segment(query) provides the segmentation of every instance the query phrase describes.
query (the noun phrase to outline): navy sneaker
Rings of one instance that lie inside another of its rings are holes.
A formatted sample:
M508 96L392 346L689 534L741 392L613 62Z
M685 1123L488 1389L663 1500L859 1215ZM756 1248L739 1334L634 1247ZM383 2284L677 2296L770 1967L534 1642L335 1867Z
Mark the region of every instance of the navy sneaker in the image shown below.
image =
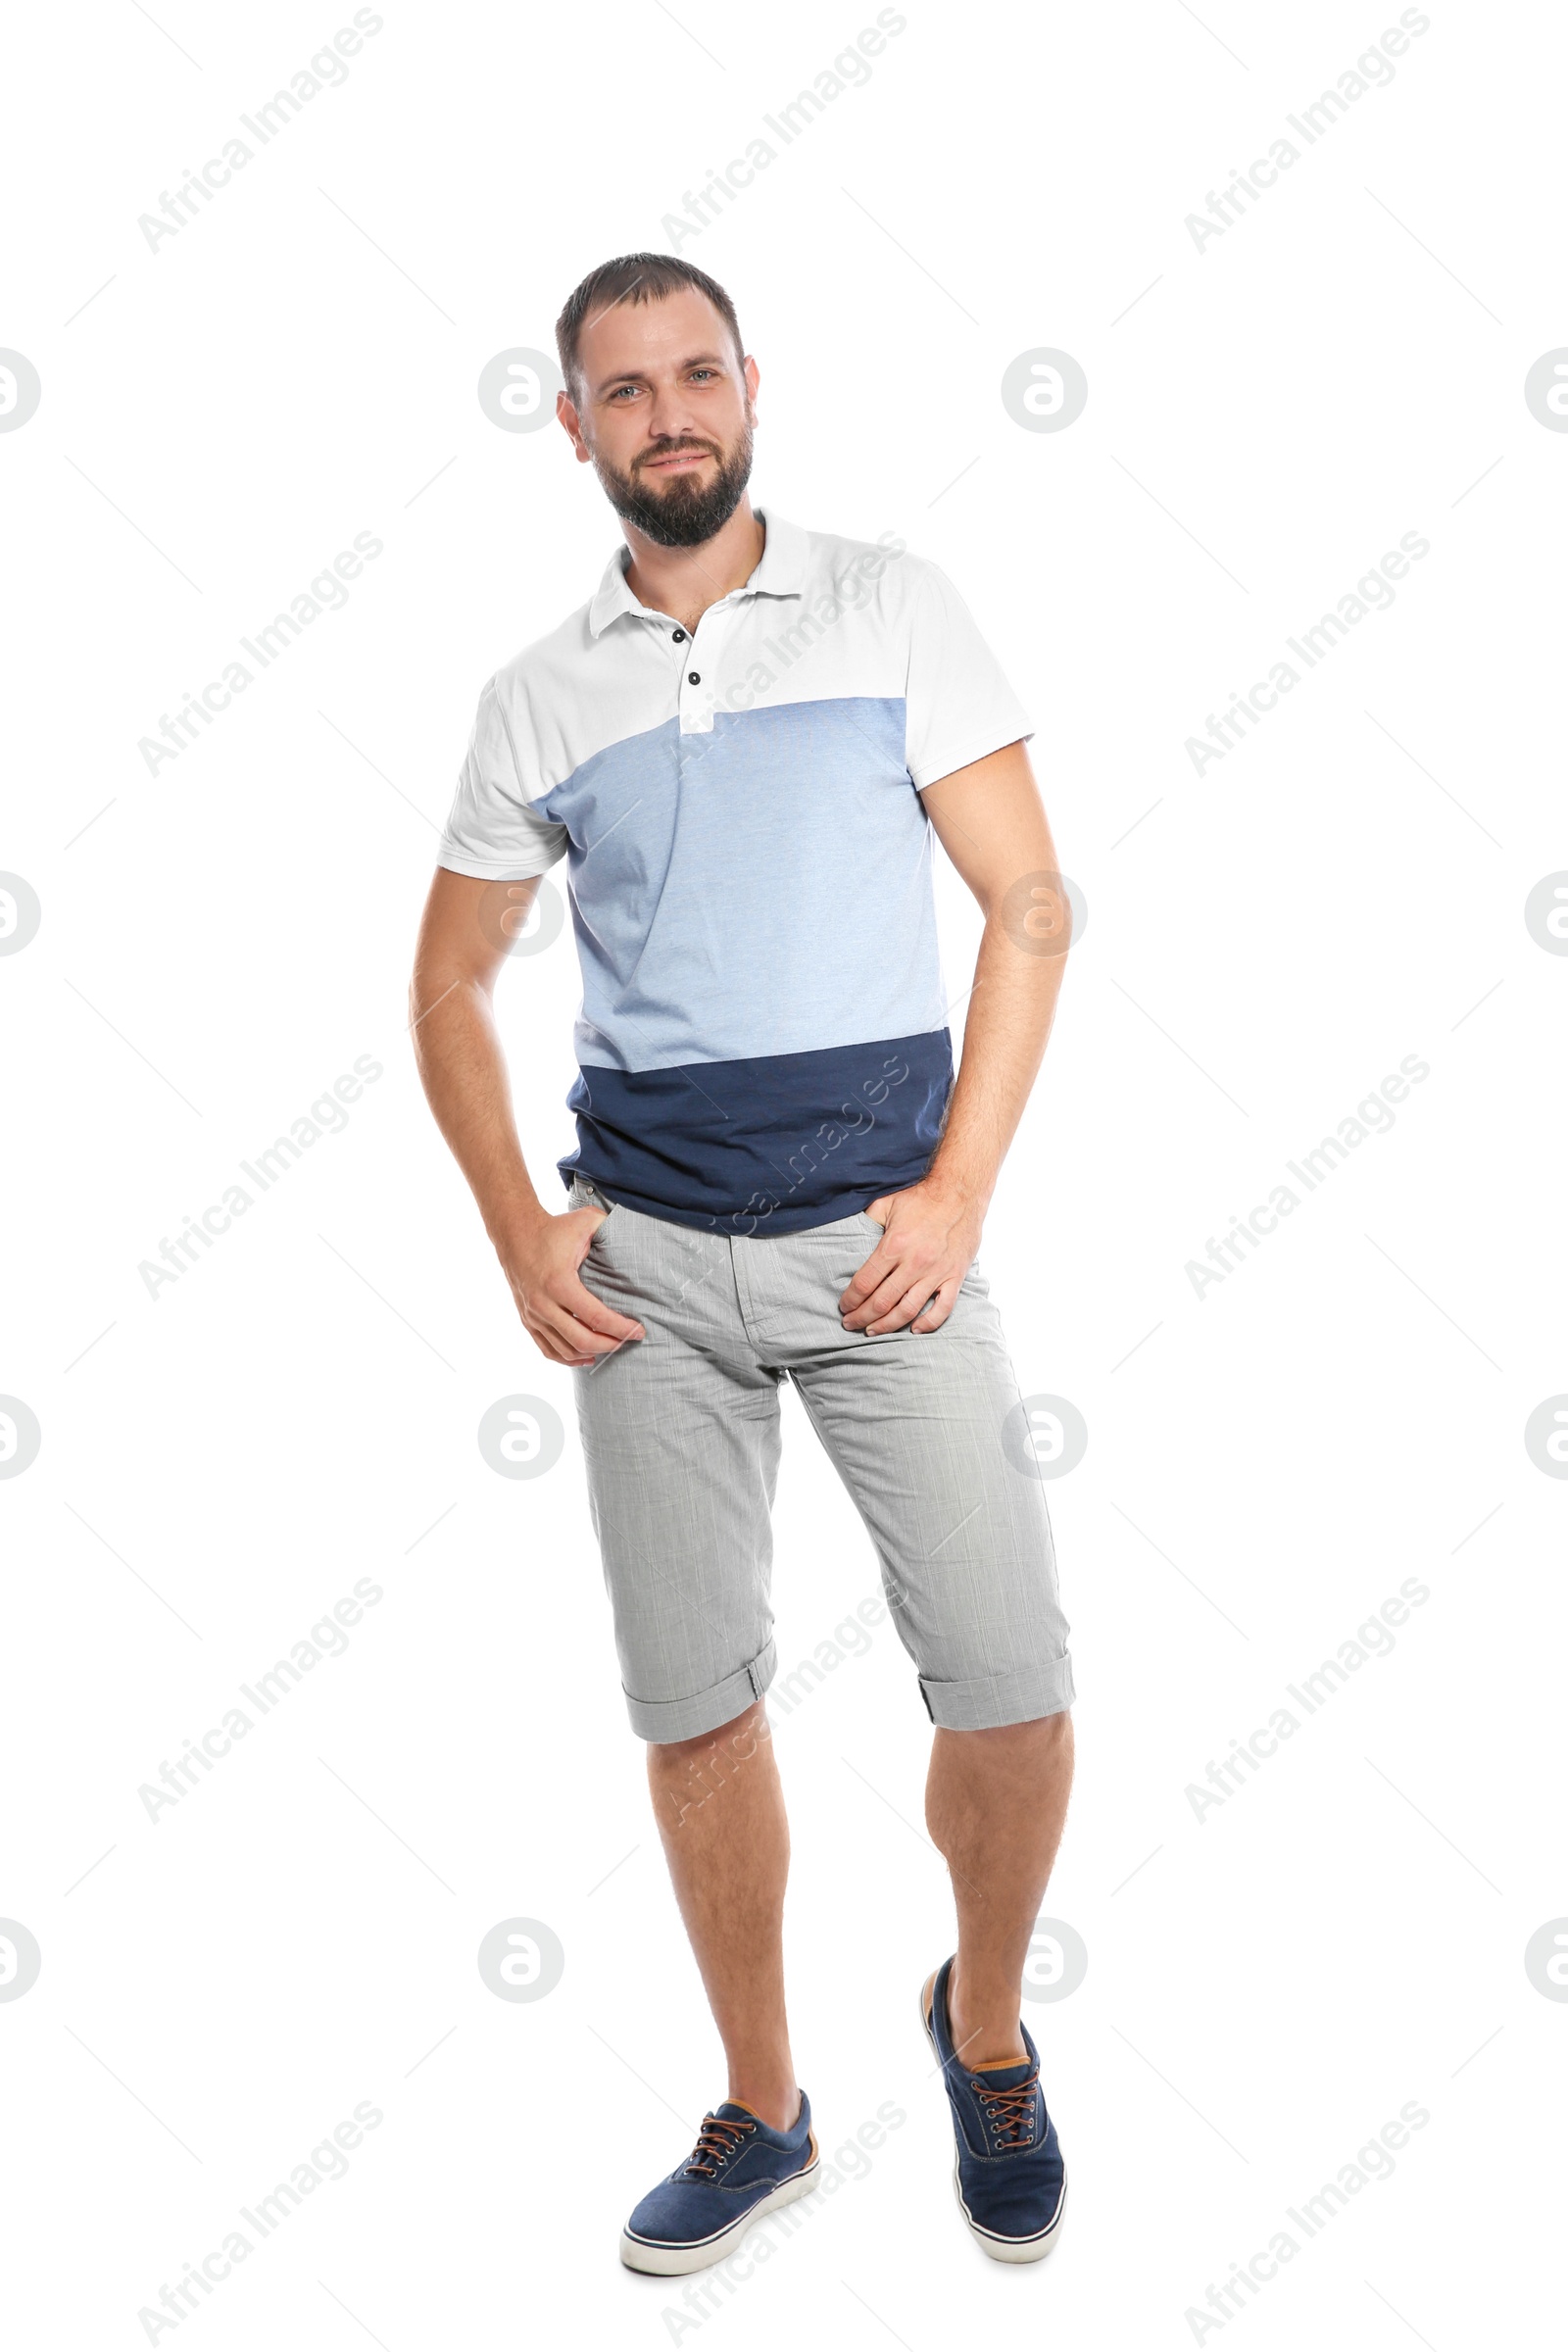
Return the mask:
M819 2150L811 2130L808 2100L802 2091L799 2119L787 2132L772 2129L741 2102L727 2101L707 2116L692 2155L635 2207L620 2241L620 2260L634 2270L664 2276L685 2275L720 2261L737 2246L757 2220L815 2188L819 2172Z
M922 2024L943 2070L956 2132L955 2192L971 2231L986 2254L1000 2261L1026 2262L1042 2259L1054 2246L1064 2207L1066 2180L1056 2135L1039 2084L1039 2053L1027 2030L1020 2026L1027 2061L965 2066L953 2047L947 1999L952 1958L927 1981L921 1995Z

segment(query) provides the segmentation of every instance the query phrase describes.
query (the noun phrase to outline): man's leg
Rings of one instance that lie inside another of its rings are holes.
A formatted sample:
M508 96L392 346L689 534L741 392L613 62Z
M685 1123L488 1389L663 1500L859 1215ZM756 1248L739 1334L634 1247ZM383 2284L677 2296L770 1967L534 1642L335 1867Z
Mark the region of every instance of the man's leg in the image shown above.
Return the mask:
M987 1285L972 1268L946 1326L926 1336L902 1331L873 1340L842 1332L835 1294L821 1304L842 1267L847 1281L881 1227L863 1214L777 1244L780 1301L770 1328L812 1420L876 1542L895 1627L917 1666L935 1732L927 1790L927 1823L952 1871L960 1928L950 2021L967 2063L1023 2061L1018 2000L1023 1963L1063 1823L1072 1767L1071 1676L1040 1472L1012 1438L1022 1406Z
M947 1988L954 2048L967 2067L1026 2058L1020 2032L1020 1991L1024 1960L1060 1837L1072 1775L1073 1743L1071 1717L1065 1712L995 1730L935 1731L926 1793L926 1823L952 1873L958 1922L957 1957Z
M789 1838L762 1697L776 1665L769 1602L770 1508L779 1454L779 1374L760 1357L742 1310L731 1241L647 1216L620 1204L596 1229L581 1272L585 1286L642 1323L647 1336L574 1375L585 1462L631 1726L647 1745L651 1794L676 1895L729 2064L729 2094L707 2112L689 2156L636 2203L621 2233L620 2260L635 2271L674 2278L725 2260L760 2216L814 2190L822 2170L807 2096L797 2084L785 2015L780 1942Z
M1052 2249L1065 2203L1065 2165L1018 2015L1022 1967L1064 1815L1070 1769L1072 1681L1040 1464L1027 1443L1028 1417L983 1277L971 1267L946 1324L926 1336L904 1330L874 1338L845 1331L838 1303L882 1228L865 1212L764 1245L769 1358L789 1373L877 1547L892 1623L914 1664L935 1739L928 1790L930 1832L950 1862L958 1902L960 2025L945 1997L954 1970L945 1960L929 1980L921 2010L954 2117L956 2197L968 2228L991 2258L1032 2263Z
M598 1298L643 1322L647 1336L575 1376L589 1488L633 1729L647 1743L651 1797L678 1902L728 2059L731 2095L778 2130L789 2131L800 2108L783 2009L781 1927L789 1839L769 1729L760 1697L775 1664L768 1597L771 1500L779 1453L778 1376L759 1361L739 1310L729 1241L617 1206L596 1230L581 1276Z
M789 2131L800 2113L800 2099L789 2040L783 1982L782 1918L789 1855L787 1819L765 1708L760 1700L732 1722L702 1738L648 1745L650 1792L679 1906L729 2064L728 2094L777 2130Z

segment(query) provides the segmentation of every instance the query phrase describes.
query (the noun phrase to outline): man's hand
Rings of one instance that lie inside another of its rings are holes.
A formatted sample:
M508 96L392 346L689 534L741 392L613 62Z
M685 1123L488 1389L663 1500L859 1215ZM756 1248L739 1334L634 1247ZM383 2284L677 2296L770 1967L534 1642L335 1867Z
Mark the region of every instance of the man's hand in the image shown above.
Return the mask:
M867 1212L884 1225L884 1236L839 1299L844 1328L876 1337L908 1326L919 1335L937 1330L949 1317L963 1280L977 1255L982 1222L981 1207L970 1198L955 1194L928 1178L909 1189L874 1200Z
M628 1341L644 1339L645 1327L603 1304L583 1284L578 1273L598 1226L608 1212L593 1206L552 1215L543 1213L527 1226L520 1238L498 1250L523 1325L547 1359L573 1367L591 1366Z

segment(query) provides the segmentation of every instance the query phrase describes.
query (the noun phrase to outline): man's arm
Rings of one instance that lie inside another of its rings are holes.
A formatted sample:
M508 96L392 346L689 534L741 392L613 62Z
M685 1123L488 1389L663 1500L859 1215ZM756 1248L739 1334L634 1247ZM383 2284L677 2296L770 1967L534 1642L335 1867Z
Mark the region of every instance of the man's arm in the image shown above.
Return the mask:
M908 1326L925 1334L945 1323L977 1251L984 1215L1044 1054L1062 978L1070 922L1051 834L1023 743L1015 743L944 777L922 794L933 828L986 915L957 1075L942 1141L923 1181L869 1204L886 1226L884 1238L841 1297L845 1328L878 1334Z
M604 1211L590 1208L551 1215L540 1203L523 1161L493 1006L494 984L508 953L500 915L525 914L537 890L537 879L523 884L492 884L438 868L425 906L411 989L411 1027L419 1074L433 1113L474 1195L526 1329L547 1358L570 1365L588 1364L644 1333L641 1325L609 1309L586 1289L577 1273Z

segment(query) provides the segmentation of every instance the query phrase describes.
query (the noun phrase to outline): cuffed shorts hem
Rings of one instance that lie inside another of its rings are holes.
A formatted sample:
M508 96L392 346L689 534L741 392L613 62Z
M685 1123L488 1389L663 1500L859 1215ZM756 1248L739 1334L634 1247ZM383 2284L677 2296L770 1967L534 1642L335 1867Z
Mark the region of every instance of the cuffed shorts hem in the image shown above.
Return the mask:
M1047 1668L962 1681L935 1682L921 1676L920 1687L930 1718L937 1727L963 1731L1002 1728L1063 1712L1073 1704L1075 1693L1070 1658L1065 1655Z
M765 1693L776 1673L776 1644L770 1640L764 1649L749 1664L705 1690L674 1700L647 1700L625 1693L632 1731L641 1739L652 1743L668 1743L701 1737L737 1718Z

